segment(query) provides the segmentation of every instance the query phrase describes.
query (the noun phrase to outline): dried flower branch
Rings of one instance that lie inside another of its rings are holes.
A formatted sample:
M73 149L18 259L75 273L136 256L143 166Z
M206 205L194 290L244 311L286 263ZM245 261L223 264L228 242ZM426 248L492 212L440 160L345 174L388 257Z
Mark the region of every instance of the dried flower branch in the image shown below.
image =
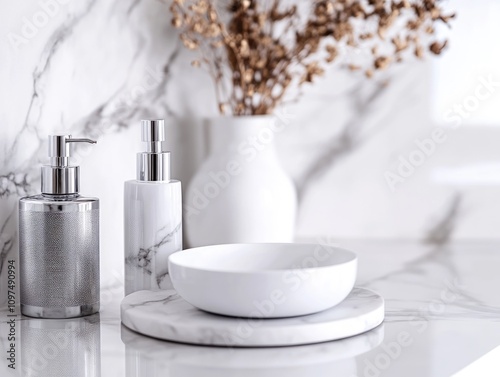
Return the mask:
M404 52L409 52L419 58L423 57L426 49L435 54L441 54L448 41L435 41L435 27L437 23L448 24L454 15L445 15L437 0L312 0L307 6L308 16L299 11L299 5L283 0L230 0L230 4L220 13L212 0L173 0L171 8L173 26L180 30L180 38L187 49L201 51L202 58L193 62L194 66L206 66L215 82L217 99L221 114L229 108L234 115L248 115L269 114L281 103L291 87L311 83L325 72L324 66L337 61L342 52L363 48L370 52L373 61L366 67L351 63L343 65L352 71L363 70L367 77L372 77L375 71L387 69L392 63L402 61Z

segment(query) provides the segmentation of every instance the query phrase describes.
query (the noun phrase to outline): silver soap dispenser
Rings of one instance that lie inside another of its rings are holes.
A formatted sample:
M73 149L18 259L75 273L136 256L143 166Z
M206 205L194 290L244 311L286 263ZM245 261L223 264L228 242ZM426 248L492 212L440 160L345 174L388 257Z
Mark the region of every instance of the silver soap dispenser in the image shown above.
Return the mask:
M72 138L71 134L49 136L49 149L50 165L44 165L41 170L41 195L21 198L19 204L19 232L21 311L24 315L43 318L64 318L79 317L99 312L100 279L99 274L99 199L84 197L79 194L79 166L70 166L69 161L71 144L80 142L97 143L93 140Z

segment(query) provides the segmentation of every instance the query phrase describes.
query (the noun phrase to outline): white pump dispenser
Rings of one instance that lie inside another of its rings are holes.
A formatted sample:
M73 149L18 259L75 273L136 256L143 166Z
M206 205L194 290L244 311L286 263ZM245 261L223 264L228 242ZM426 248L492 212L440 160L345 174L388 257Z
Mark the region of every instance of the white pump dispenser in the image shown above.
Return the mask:
M166 138L166 132L163 120L141 120L141 127L142 141L147 143L146 151L137 154L137 179L125 182L124 208L125 228L125 295L144 289L151 290L166 289L173 288L168 274L168 258L171 253L182 250L182 203L181 182L170 178L170 152L164 150L163 145Z

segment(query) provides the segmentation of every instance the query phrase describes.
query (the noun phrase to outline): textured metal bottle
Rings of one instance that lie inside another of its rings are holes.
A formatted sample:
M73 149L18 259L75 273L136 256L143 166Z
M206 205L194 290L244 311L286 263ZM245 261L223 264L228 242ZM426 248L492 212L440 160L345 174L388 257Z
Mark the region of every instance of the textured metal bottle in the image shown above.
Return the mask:
M71 195L59 196L38 195L21 199L19 203L19 218L21 293L21 310L24 315L46 318L70 318L93 314L99 312L99 199Z

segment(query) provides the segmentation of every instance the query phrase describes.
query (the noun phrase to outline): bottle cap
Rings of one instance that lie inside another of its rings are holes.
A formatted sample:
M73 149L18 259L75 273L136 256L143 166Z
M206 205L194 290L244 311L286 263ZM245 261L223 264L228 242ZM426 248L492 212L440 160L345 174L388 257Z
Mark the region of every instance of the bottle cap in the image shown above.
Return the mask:
M141 140L147 144L146 152L137 153L137 179L141 181L170 181L170 153L164 147L164 141L166 141L166 133L164 120L141 120Z

